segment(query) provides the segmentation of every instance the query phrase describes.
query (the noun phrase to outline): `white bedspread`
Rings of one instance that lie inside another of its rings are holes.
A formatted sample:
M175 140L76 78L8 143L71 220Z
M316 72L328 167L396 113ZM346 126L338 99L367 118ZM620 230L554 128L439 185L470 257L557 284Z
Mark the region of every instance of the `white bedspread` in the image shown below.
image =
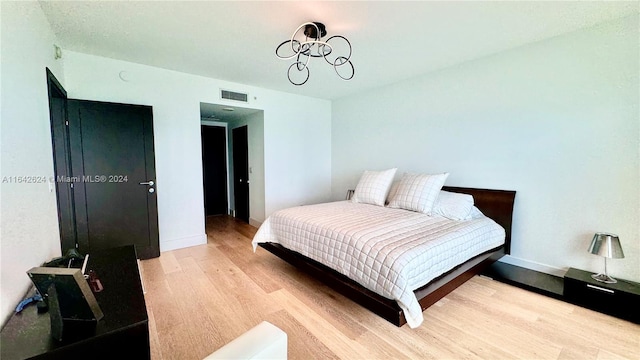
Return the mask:
M252 241L255 252L258 243L267 242L277 243L319 262L352 279L368 289L390 299L396 300L403 311L408 324L412 328L418 327L423 321L422 310L413 291L469 259L504 243L505 230L492 220L484 216L466 221L454 221L438 216L430 216L405 210L342 201L337 202L290 208L273 213L261 226Z

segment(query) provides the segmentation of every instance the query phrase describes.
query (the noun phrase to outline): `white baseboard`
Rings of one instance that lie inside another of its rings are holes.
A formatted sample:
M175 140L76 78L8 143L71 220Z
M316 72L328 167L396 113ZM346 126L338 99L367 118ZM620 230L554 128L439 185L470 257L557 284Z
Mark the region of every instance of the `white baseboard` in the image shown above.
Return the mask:
M501 258L498 261L517 266L540 272L549 274L561 277L563 277L567 270L568 269L563 269L554 267L549 265L536 262L519 258L510 255L506 255Z
M262 224L263 223L252 218L249 218L249 224L255 227L259 228Z
M174 250L188 247L200 245L207 244L207 234L202 234L170 240L160 241L160 251L162 252Z

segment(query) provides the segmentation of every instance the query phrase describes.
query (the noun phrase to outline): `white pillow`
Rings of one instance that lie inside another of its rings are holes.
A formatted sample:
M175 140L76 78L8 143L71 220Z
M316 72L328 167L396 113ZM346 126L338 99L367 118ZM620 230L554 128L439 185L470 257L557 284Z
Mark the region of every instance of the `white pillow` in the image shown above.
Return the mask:
M483 218L483 217L487 217L475 206L473 206L467 219L467 220Z
M434 175L418 174L404 174L399 183L395 194L389 204L389 208L399 208L424 213L430 215L434 204L443 185L449 174L448 173Z
M365 171L357 184L352 200L353 202L371 204L381 206L385 206L385 201L396 172L397 168L393 168L385 171Z
M471 218L472 210L474 207L474 201L473 196L466 194L456 193L444 191L440 191L439 195L433 209L433 213L447 218L453 220L467 220Z
M398 184L399 184L399 180L397 181L393 181L386 199L386 205L388 205L397 192Z

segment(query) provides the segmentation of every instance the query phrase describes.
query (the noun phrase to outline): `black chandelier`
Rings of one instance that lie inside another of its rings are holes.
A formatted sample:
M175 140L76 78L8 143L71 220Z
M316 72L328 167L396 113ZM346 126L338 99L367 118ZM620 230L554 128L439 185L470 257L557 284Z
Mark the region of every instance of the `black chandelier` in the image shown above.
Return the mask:
M309 70L308 66L310 58L314 58L322 57L328 64L332 65L337 75L344 80L351 80L354 75L354 67L350 59L352 52L351 44L344 36L336 35L330 37L324 41L320 39L327 34L324 24L317 22L306 22L299 26L293 33L290 39L283 42L276 48L276 56L281 59L286 60L295 58L296 61L290 65L287 73L289 81L294 85L302 85L306 83L309 78ZM348 47L348 54L338 55L332 54L337 41L345 42ZM294 82L291 77L292 71L294 69L301 73L306 70L306 76L302 82ZM303 30L304 40L299 36L300 40L295 38L301 30ZM283 54L283 52L288 52L289 47L293 53ZM330 45L334 41L334 46Z

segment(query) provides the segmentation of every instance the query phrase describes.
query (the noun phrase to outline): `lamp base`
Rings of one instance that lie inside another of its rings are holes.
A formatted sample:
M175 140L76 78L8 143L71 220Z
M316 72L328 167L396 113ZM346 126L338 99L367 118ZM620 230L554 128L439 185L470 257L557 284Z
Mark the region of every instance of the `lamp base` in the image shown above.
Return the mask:
M610 284L617 283L617 280L611 277L606 274L598 273L600 274L595 274L591 275L592 278L597 281Z

